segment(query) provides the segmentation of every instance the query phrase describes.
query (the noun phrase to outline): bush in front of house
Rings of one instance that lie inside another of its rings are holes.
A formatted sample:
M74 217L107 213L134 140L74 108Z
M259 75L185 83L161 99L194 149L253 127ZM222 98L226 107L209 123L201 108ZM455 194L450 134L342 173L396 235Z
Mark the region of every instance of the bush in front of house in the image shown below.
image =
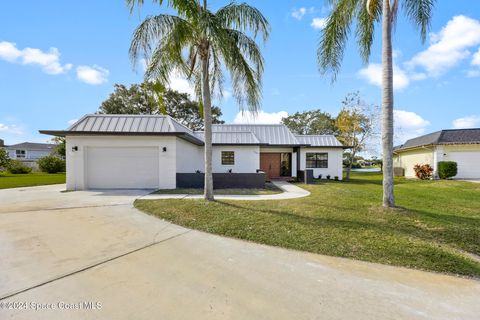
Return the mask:
M457 164L456 162L452 161L442 161L438 162L438 174L441 179L447 179L456 176L458 171Z
M11 160L8 153L5 149L0 149L0 171L7 169L8 169L9 165L11 161Z
M65 160L63 160L55 156L49 155L51 156L46 156L41 158L37 160L39 167L42 172L52 173L65 172L66 168L65 167Z
M17 160L11 160L8 165L8 171L13 174L27 174L32 172L32 168L24 165L21 161Z
M433 168L428 164L418 164L414 166L414 169L416 177L422 180L427 180L432 178L433 174Z

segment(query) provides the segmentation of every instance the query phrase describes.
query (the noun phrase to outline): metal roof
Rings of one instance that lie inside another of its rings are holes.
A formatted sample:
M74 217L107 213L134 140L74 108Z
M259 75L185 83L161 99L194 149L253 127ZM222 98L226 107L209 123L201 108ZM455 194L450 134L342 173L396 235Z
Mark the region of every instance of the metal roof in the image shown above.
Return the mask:
M337 140L335 136L331 135L295 135L295 136L300 143L310 145L308 146L317 147L343 147L343 145Z
M394 147L394 151L396 151L424 146L435 145L458 144L480 144L480 128L473 128L471 129L448 129L435 132L408 140L402 145Z
M101 132L108 133L112 132L133 133L173 133L177 132L192 133L192 131L179 123L177 121L166 115L115 115L91 114L83 117L66 130L70 132Z
M242 132L212 132L212 144L229 145L257 145L261 144L260 142L253 132L246 131ZM204 141L204 132L202 131L195 132L195 136L203 141Z
M301 145L301 144L286 126L281 124L275 125L271 125L263 124L265 125L255 124L215 124L211 126L213 132L243 132L248 131L254 133L258 139L261 144L278 145Z
M57 136L76 135L175 135L181 138L198 145L202 145L204 142L197 138L192 130L186 127L167 115L144 115L90 114L83 117L65 130L40 130L40 133L48 134Z
M176 135L198 145L202 145L204 141L204 132L194 132L169 116L165 115L140 115L90 114L83 117L67 129L62 131L46 130L40 130L41 133L59 136L74 135ZM212 144L219 144L260 145L283 146L341 147L343 145L333 136L324 135L296 136L284 125L280 124L212 124Z

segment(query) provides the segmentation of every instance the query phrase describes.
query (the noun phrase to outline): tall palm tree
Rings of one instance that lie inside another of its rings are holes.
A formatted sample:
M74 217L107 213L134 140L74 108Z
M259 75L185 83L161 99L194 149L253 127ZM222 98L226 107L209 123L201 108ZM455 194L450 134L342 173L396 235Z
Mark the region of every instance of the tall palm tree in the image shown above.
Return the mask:
M177 11L177 15L162 14L147 17L134 31L130 49L130 57L134 63L141 57L148 61L145 73L145 77L168 85L171 74L177 72L184 76L193 83L197 97L202 100L200 104L203 109L205 150L205 173L204 196L205 200L213 200L212 157L212 123L211 108L212 92L222 96L223 66L230 74L233 94L242 110L246 107L251 111L258 111L261 95L261 78L263 71L264 61L255 39L260 33L264 43L268 39L270 28L268 21L259 10L244 3L240 4L231 3L214 12L207 7L207 0L168 0L169 6ZM127 0L127 4L132 11L135 6L142 6L145 0ZM163 0L152 0L162 5Z
M419 28L422 41L424 43L430 24L435 0L329 0L333 8L322 34L317 53L319 68L323 74L330 72L334 81L340 68L351 25L356 18L356 36L360 54L364 63L368 63L374 38L375 26L382 19L382 138L383 160L383 207L394 207L393 178L393 108L394 104L393 89L392 42L391 43L392 27L396 22L398 9L400 4L405 15Z

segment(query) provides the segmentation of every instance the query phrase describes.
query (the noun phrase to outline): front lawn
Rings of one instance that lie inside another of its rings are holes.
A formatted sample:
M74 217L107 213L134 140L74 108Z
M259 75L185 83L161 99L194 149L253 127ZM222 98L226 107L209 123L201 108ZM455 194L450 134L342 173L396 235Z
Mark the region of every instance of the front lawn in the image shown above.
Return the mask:
M36 186L41 185L60 184L65 183L65 173L50 174L46 173L42 173L16 174L4 173L0 173L0 189L23 187Z
M224 189L214 189L214 194L217 195L265 195L282 193L284 192L271 183L266 183L265 188L259 189L261 188L249 189L238 188ZM155 191L154 194L181 194L196 195L203 194L203 189L195 188L178 188L176 189L163 189Z
M465 255L462 251L480 256L480 184L455 181L414 181L398 178L395 189L398 209L386 210L381 208L381 173L352 173L352 182L321 181L314 185L298 185L312 192L310 197L278 201L219 201L208 203L202 200L136 200L136 208L186 227L231 237L277 246L323 254L434 271L480 277L480 263Z

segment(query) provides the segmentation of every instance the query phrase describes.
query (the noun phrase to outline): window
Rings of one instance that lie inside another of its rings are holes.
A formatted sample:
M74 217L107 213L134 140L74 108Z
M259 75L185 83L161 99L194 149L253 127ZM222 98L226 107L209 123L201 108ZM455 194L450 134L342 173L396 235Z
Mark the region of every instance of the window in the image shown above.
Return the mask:
M16 158L26 158L26 151L24 150L16 150Z
M234 151L222 151L221 154L221 159L222 165L233 165L235 164L234 157Z
M309 168L328 168L328 153L306 153L306 167Z

